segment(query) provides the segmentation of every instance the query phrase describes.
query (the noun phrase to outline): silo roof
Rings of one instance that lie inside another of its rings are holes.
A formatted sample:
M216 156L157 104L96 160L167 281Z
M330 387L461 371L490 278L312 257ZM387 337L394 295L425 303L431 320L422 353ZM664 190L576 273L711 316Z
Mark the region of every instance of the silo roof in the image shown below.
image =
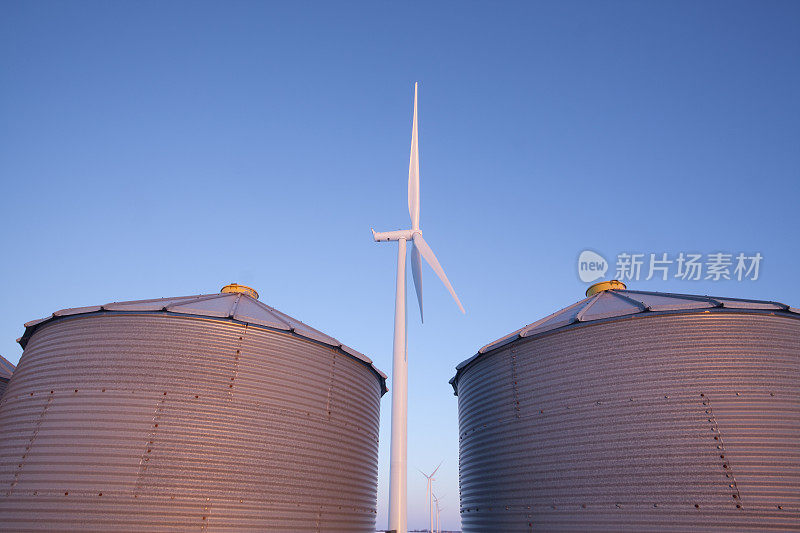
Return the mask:
M380 380L383 392L387 391L385 374L375 367L371 359L337 340L265 304L245 293L216 293L211 294L109 303L102 305L63 309L55 312L47 317L25 323L25 332L17 342L25 349L28 341L38 327L62 317L100 313L165 313L174 315L230 319L252 325L283 331L333 347L359 360L371 368Z
M6 380L10 379L16 367L10 362L4 358L5 357L0 356L0 379L6 379Z
M567 327L634 315L690 312L733 311L774 312L792 315L800 319L800 310L779 302L710 296L612 289L599 292L519 329L482 347L477 354L457 365L457 373L449 382L456 388L458 379L464 368L485 354L521 339L531 337Z

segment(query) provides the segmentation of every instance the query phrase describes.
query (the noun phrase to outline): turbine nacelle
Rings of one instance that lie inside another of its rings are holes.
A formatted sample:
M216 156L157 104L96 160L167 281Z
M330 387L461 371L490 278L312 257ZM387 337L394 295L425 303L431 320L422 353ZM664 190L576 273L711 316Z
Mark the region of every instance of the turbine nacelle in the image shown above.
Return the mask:
M406 230L399 230L384 232L376 232L373 228L372 230L373 238L375 242L383 242L403 240L409 241L413 240L415 233L421 235L421 231L412 229Z
M461 311L465 311L446 275L430 247L424 239L420 229L398 230L386 232L376 232L372 229L373 238L375 242L403 241L411 241L411 258L412 274L419 305L421 319L424 323L422 291L421 262L422 257L429 264L448 290Z

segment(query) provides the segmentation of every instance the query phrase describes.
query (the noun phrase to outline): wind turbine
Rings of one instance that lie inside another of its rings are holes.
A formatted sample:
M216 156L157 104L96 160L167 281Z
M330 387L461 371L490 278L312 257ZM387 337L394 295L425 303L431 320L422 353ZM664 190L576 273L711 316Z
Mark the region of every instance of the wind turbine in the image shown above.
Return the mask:
M411 229L377 233L372 229L374 241L398 241L398 253L394 331L392 385L392 413L389 506L389 531L407 533L407 421L408 367L406 347L406 242L411 241L411 261L413 278L422 319L422 298L421 255L425 259L445 285L463 313L464 309L433 252L423 238L419 226L420 211L417 100L418 83L415 83L414 104L408 187L408 206L412 225Z
M432 494L432 483L436 479L432 476L434 476L440 467L443 461L442 461L430 475L426 474L421 470L419 470L421 474L427 478L427 494L429 506L429 511L430 527L429 531L433 532L433 521L432 502L431 498Z
M440 533L439 518L440 513L441 509L439 505L440 499L436 495L432 493L432 496L435 501L436 507L436 533Z

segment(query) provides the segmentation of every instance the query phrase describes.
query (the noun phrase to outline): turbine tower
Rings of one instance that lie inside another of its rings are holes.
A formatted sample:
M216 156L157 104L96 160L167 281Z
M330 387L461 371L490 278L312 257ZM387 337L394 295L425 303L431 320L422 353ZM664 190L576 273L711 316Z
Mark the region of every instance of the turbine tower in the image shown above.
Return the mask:
M436 533L440 533L441 531L439 523L439 520L441 508L439 504L440 500L435 494L432 494L433 499L435 500L436 508Z
M429 506L430 531L433 531L433 526L434 518L433 520L432 494L432 483L436 479L432 476L434 476L440 467L443 461L442 461L430 475L426 474L421 470L418 471L427 478L427 494Z
M406 254L407 242L411 240L411 263L413 277L422 320L423 310L421 268L421 256L425 259L445 285L463 313L464 309L433 252L423 238L419 226L420 212L417 101L417 83L415 83L414 104L408 187L408 206L412 225L411 229L385 232L372 232L374 241L398 241L398 255L394 328L392 385L392 413L389 506L389 531L407 533L407 418L408 368L406 348Z

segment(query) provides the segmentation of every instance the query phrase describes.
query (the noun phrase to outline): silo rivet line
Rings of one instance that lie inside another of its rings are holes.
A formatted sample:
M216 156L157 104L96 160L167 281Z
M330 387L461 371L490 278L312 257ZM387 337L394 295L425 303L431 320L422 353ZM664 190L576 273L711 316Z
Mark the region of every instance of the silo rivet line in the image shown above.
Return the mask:
M210 498L206 496L206 502L203 508L203 512L201 526L201 530L206 530L208 527L208 518L210 514L211 507Z
M166 400L166 390L156 403L153 416L151 420L152 424L151 430L149 431L144 450L140 458L139 467L134 492L134 498L138 498L138 493L141 488L144 474L147 469L147 464L149 460L148 454L151 453L152 446L154 442L159 421L164 409L164 404Z
M22 468L23 468L27 454L38 435L44 418L48 409L52 402L54 396L52 396L53 391L51 391L51 395L49 395L47 400L44 405L35 425L33 432L26 447L26 452L22 457L22 462L18 464L8 491L7 491L6 495L10 497L19 481L19 476Z
M720 443L715 447L722 452L718 455L722 461L722 467L726 472L725 476L732 480L732 484L729 484L729 488L731 488L735 491L732 495L733 500L736 501L736 509L742 509L741 497L736 479L728 460L726 458L726 454L724 440L722 436L711 405L710 398L703 393L699 394L703 399L702 404L706 407L705 412L708 416L707 420L711 425L711 430L714 434L714 440ZM737 391L736 396L740 395Z
M242 349L243 339L247 332L248 324L245 322L244 327L242 334L238 338L238 343L235 351L234 358L233 375L230 379L230 383L228 385L228 394L227 398L229 402L233 400L233 390L235 379L238 378L239 366L239 361Z
M335 366L338 353L334 351L332 352L333 356L331 362L329 385L327 393L326 405L327 417L329 421L331 419L332 409L332 405L331 401L332 397L332 391L334 383L335 375Z
M516 348L512 347L511 352L511 360L512 380L513 396L515 415L518 420L521 416L520 409L520 404L518 392L518 384L516 354Z

